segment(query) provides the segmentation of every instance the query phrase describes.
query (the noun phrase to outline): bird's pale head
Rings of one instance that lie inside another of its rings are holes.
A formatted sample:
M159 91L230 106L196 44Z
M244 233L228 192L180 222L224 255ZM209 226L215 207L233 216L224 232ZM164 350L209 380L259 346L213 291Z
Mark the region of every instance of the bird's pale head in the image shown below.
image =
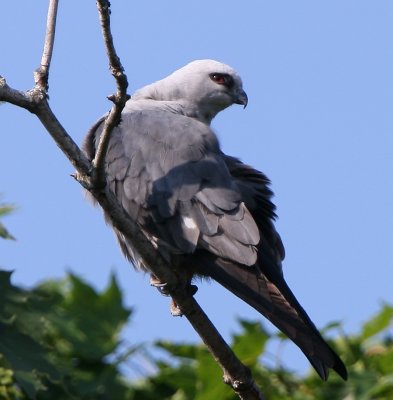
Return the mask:
M147 98L160 101L173 101L181 103L186 107L190 107L190 113L196 113L196 117L209 124L216 114L229 106L233 104L240 104L246 107L248 100L247 96L242 86L242 80L235 70L229 66L220 62L212 60L196 60L177 70L167 77L144 88L137 92L134 98L139 99Z
M218 108L217 112L233 104L241 104L246 106L248 101L247 96L242 87L242 80L235 70L229 66L220 62L212 60L197 60L190 63L178 70L168 77L174 82L178 82L180 87L179 89L188 99L213 108Z

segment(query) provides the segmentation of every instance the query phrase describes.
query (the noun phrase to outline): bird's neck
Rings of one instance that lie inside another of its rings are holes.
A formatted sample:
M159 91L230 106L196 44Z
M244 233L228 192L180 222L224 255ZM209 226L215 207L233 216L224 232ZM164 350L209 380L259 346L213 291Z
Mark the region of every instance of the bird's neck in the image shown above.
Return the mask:
M171 90L165 88L165 81L160 81L144 87L136 92L131 98L132 102L136 101L139 102L143 101L151 107L165 109L169 111L187 116L195 119L207 125L210 125L212 120L223 108L215 108L210 102L199 102L191 101L176 90L176 87Z
M205 107L199 104L195 104L185 100L181 101L176 101L179 105L183 115L193 118L205 124L210 126L212 119L216 116L217 112L215 112L209 107Z

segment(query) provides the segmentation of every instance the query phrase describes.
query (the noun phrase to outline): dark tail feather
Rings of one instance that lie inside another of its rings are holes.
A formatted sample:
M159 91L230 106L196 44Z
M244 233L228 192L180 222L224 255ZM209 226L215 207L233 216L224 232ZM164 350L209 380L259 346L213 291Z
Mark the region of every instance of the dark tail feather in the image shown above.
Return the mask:
M343 379L347 380L347 371L342 361L324 340L287 285L280 273L273 279L280 284L275 285L263 274L259 271L258 267L247 267L217 259L213 261L210 257L206 257L203 261L199 263L198 273L212 278L243 300L267 318L279 329L289 337L303 352L323 380L328 379L329 368L334 369Z

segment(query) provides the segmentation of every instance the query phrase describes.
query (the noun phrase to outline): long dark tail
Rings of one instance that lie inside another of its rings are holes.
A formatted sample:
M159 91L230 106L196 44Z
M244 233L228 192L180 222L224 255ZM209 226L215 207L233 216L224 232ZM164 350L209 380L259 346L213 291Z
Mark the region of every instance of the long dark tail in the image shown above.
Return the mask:
M338 356L325 341L295 297L282 276L281 272L274 266L268 269L273 276L265 276L257 266L253 267L242 266L220 259L213 260L209 257L203 257L199 261L198 273L209 276L247 303L267 318L279 329L289 337L303 352L323 380L328 379L329 368L334 369L343 379L347 380L347 371L345 366ZM270 260L258 260L264 264Z

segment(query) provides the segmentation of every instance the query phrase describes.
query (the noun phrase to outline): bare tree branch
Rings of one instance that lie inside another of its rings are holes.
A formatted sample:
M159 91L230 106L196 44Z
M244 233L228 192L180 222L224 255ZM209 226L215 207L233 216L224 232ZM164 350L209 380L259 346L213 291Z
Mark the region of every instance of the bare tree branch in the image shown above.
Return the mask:
M191 295L183 290L171 290L171 295L181 309L182 312L202 339L209 351L220 366L224 373L223 379L238 395L241 400L265 400L264 396L260 391L255 382L248 367L242 364L228 345L199 305Z
M36 87L45 91L49 90L48 89L48 84L50 64L52 56L55 36L56 21L58 5L58 0L50 0L48 9L46 29L46 33L45 37L43 54L42 55L40 67L35 71L34 76Z
M110 5L108 1L104 0L97 0L97 5L105 46L109 61L109 65L111 72L115 79L117 84L117 93L108 97L114 104L108 116L105 121L104 126L97 149L95 158L93 162L95 169L94 184L102 187L106 185L105 166L105 158L107 151L111 133L114 127L120 123L121 114L126 102L130 98L127 94L128 81L122 65L114 47L112 34L110 28Z
M71 137L62 126L52 111L47 101L47 97L46 92L39 88L35 88L25 92L16 90L8 86L4 77L0 77L0 101L4 101L25 109L36 115L42 123L59 147L82 176L90 175L92 167L90 162Z
M84 176L90 174L92 168L90 162L61 124L51 109L45 97L41 101L34 112L52 137L58 146L68 158L71 163L78 171L78 172Z
M9 103L25 109L31 112L33 112L35 105L32 99L31 92L27 92L16 90L8 86L5 78L0 75L0 101L8 102Z
M119 123L121 112L128 98L126 94L127 84L127 79L113 45L112 36L110 32L109 3L103 0L97 0L104 39L107 49L111 70L117 82L117 93L109 98L115 103L106 120L103 134L99 146L100 153L96 157L92 165L77 145L64 129L53 113L47 101L48 78L56 24L57 0L51 0L49 5L47 31L41 65L35 73L36 86L32 90L25 92L17 91L8 86L4 78L0 77L0 100L5 101L26 109L37 116L58 145L77 170L75 177L95 198L109 217L113 226L132 242L134 247L150 268L151 272L163 282L167 283L166 289L203 340L209 350L224 371L224 381L231 386L242 400L264 400L263 396L257 387L248 368L240 362L190 293L180 283L180 279L148 240L138 226L130 217L106 185L105 174L105 156L111 132L115 126Z

